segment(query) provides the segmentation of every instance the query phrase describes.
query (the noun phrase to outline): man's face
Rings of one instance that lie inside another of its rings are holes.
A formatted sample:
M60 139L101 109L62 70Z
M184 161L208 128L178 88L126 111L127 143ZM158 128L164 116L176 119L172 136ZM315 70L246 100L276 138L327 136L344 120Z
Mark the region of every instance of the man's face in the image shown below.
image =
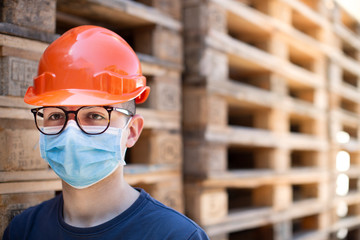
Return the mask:
M41 153L43 157L63 180L76 188L83 188L94 184L103 179L120 164L125 165L124 158L126 148L132 147L136 142L141 133L143 126L143 118L139 115L133 115L125 110L121 104L116 106L96 107L66 106L68 107L44 107L36 109L32 109L36 120L40 117L42 126L40 128L37 120L37 125L40 131L44 133L41 137L40 142ZM105 160L107 163L103 164Z
M83 106L81 107L71 106L69 107L44 107L39 109L36 113L36 122L38 126L41 130L45 131L50 131L57 132L67 125L69 120L73 120L77 122L78 126L86 133L93 134L98 134L107 129L107 127L124 128L126 127L128 122L133 114L120 106L115 107L89 106Z
M78 119L79 124L84 125L107 125L108 120L110 120L110 124L109 127L122 128L124 128L129 120L130 120L130 117L123 114L114 110L110 112L109 116L108 113L105 108L99 107L80 107L72 106L70 107L62 107L64 110L69 111L76 111L81 108L82 108L78 115ZM69 114L68 116L68 120L75 120L75 115L73 114ZM121 108L121 104L119 104L115 107L120 108ZM116 106L111 106L114 107Z
M132 147L135 144L141 133L143 128L143 117L139 115L134 115L133 117L125 116L125 115L121 113L116 111L112 111L111 114L109 127L120 128L122 127L124 136L123 135L121 145L123 150L124 149L128 147ZM75 111L82 107L76 106L70 106L63 108L66 110ZM119 103L121 104L111 105L111 107L113 107L123 109L127 109L125 104ZM69 120L75 120L74 118L74 114L70 114L69 116Z

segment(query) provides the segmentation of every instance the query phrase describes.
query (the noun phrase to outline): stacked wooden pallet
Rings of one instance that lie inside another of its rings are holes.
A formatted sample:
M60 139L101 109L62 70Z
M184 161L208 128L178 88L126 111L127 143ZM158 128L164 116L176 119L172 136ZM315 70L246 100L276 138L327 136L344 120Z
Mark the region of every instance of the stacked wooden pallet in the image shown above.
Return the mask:
M38 143L39 135L35 127L33 118L28 106L24 104L22 98L28 86L32 84L32 79L36 74L38 60L50 41L54 40L55 22L55 2L39 1L40 7L34 6L30 2L22 1L3 1L0 7L0 94L0 199L0 233L2 233L12 217L30 206L37 204L54 196L56 190L61 189L61 183L40 157Z
M360 239L360 231L359 227L360 223L359 210L360 202L359 187L359 179L360 173L359 166L359 147L360 127L359 123L360 103L360 70L359 66L360 58L360 41L359 22L349 15L341 8L337 6L332 13L333 27L333 41L331 45L333 49L332 53L329 58L329 98L330 102L329 111L329 118L331 155L330 158L332 173L332 177L335 181L331 199L331 212L333 219L333 224L330 231L333 239L339 238L344 236L348 239Z
M283 0L223 0L189 0L184 2L185 61L186 72L184 82L184 153L186 184L186 213L200 223L213 239L266 239L297 239L326 239L334 232L331 211L336 204L331 199L334 183L331 170L334 155L328 152L335 147L329 141L328 126L337 127L334 123L338 118L330 117L327 110L331 107L336 112L338 108L333 106L335 93L340 91L345 99L342 105L351 111L358 111L358 98L357 92L335 86L328 92L329 82L338 82L342 78L349 82L357 82L359 77L355 62L359 60L353 49L358 49L358 41L354 32L345 31L344 25L354 24L344 17L339 21L339 10L331 1ZM353 133L360 128L356 116L345 120L352 123L341 130ZM340 72L339 65L346 69L346 73L333 80L333 72ZM338 38L342 39L342 54L333 41ZM356 180L350 180L350 184L355 185ZM352 61L343 55L351 55ZM354 148L356 157L359 150Z
M60 34L73 27L86 24L100 25L115 31L127 40L137 53L151 89L150 99L138 108L138 112L145 117L145 129L138 143L127 152L125 174L130 184L144 188L157 199L180 211L184 210L182 177L183 143L184 139L185 206L187 215L203 226L211 238L216 240L251 239L335 239L339 238L358 239L360 234L360 197L359 193L360 157L359 145L360 141L360 40L359 23L331 0L124 0L109 1L93 0L56 0L18 1L5 0L0 7L0 209L0 234L13 216L30 206L52 197L61 187L61 182L40 157L37 143L39 138L28 106L23 103L22 97L36 74L37 62L46 46ZM184 80L182 85L183 53L185 66ZM186 41L182 49L182 36Z
M182 26L180 1L169 0L115 1L93 1L39 0L34 6L33 2L21 1L5 1L1 16L14 16L22 19L2 19L0 26L0 44L1 48L0 71L1 86L0 111L0 227L1 234L13 216L28 207L54 196L55 192L61 190L61 182L40 157L37 143L39 134L35 127L29 106L23 103L22 98L37 72L37 62L48 44L40 41L52 41L56 36L75 26L89 24L104 26L116 32L128 41L140 58L143 72L151 88L151 94L147 102L138 108L137 112L145 117L145 128L140 139L134 148L127 151L125 173L127 181L134 186L142 187L158 200L180 211L184 210L181 167L182 163L181 108L182 42L180 33ZM27 10L27 15L21 14ZM48 25L52 27L50 32ZM42 25L45 29L39 29Z

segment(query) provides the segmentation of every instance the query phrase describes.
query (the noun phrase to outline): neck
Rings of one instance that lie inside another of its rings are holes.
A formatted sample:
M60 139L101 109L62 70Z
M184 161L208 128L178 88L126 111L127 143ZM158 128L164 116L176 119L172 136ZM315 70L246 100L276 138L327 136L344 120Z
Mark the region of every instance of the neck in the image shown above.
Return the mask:
M64 206L63 210L64 220L67 224L77 227L92 227L106 222L117 216L123 212L133 204L139 196L138 192L127 184L123 177L123 168L121 165L114 173L105 179L85 189L76 189L63 182L63 190Z

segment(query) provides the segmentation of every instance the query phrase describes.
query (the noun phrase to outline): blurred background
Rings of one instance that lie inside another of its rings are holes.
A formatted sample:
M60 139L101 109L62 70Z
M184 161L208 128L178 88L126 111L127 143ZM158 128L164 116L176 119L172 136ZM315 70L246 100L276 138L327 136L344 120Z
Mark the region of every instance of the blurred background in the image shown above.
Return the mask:
M40 156L38 145L39 134L35 127L29 106L21 99L37 74L37 62L45 48L60 35L72 27L89 24L103 26L116 32L132 46L138 55L151 92L149 100L137 109L145 117L145 128L138 143L127 152L126 180L134 186L142 187L158 200L190 217L203 227L212 240L267 239L281 240L360 239L360 1L355 0L104 0L0 0L0 236L12 218L25 209L50 198L61 192L61 182Z

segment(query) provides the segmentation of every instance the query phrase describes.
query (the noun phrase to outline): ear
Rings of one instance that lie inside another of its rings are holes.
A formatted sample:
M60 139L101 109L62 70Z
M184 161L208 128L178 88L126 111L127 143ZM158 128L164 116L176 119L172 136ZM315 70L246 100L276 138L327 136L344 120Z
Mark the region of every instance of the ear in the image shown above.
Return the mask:
M142 116L137 114L133 116L128 126L129 133L127 138L126 145L127 148L131 148L137 141L141 133L143 128L144 120Z

